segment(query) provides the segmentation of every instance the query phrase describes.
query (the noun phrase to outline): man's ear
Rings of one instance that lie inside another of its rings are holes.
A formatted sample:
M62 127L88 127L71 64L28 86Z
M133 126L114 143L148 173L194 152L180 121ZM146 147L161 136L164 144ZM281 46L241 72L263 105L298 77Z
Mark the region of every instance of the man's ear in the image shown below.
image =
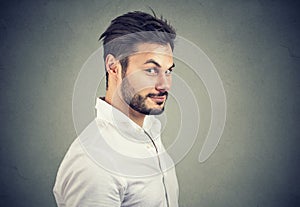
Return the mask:
M121 78L121 65L119 61L119 60L116 59L112 54L108 54L106 57L105 63L106 69L107 73L108 71L109 77L111 77L116 80L118 80L118 78Z

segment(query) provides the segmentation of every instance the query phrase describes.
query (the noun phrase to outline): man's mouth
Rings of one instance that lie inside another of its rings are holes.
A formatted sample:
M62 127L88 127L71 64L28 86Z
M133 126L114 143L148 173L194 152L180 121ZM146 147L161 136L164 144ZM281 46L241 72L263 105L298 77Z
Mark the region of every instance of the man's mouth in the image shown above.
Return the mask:
M152 100L158 103L159 102L164 102L166 98L166 96L154 96L150 97Z
M161 104L166 100L168 93L169 92L161 92L163 93L155 94L148 94L149 99L150 98L155 102L159 104Z

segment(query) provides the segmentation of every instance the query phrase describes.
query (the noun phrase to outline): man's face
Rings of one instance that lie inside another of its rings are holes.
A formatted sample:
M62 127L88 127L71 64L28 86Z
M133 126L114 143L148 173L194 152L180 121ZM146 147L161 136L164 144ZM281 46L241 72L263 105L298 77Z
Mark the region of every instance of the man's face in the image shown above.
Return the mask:
M165 45L146 43L137 45L138 52L128 57L128 65L125 76L122 81L121 88L121 94L123 99L133 110L146 115L152 114L153 115L161 114L164 110L165 103L170 89L172 80L171 73L174 66L172 52L170 45Z

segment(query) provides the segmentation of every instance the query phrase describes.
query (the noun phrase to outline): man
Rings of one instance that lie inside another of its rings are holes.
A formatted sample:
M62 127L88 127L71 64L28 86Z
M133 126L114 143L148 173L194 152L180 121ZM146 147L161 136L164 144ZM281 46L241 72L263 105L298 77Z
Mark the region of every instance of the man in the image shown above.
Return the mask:
M171 84L174 65L172 53L174 47L175 31L164 19L141 12L130 12L114 19L99 39L103 39L106 74L106 94L104 98L98 99L96 105L97 117L79 136L72 144L60 166L53 191L57 202L58 206L99 206L112 207L117 206L138 207L174 207L178 206L178 185L173 162L166 152L161 142L160 135L160 122L153 115L157 115L163 112Z

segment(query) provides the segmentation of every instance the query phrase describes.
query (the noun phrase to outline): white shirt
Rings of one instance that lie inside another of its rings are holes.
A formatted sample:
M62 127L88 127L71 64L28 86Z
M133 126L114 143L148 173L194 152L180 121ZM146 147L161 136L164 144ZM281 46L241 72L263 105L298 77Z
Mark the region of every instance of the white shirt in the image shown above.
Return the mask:
M57 175L53 191L58 206L61 207L121 207L178 207L178 186L177 179L173 162L165 150L161 142L160 135L161 124L154 116L146 116L142 129L124 114L101 99L97 99L96 107L97 111L97 117L77 138L71 145L60 166Z

